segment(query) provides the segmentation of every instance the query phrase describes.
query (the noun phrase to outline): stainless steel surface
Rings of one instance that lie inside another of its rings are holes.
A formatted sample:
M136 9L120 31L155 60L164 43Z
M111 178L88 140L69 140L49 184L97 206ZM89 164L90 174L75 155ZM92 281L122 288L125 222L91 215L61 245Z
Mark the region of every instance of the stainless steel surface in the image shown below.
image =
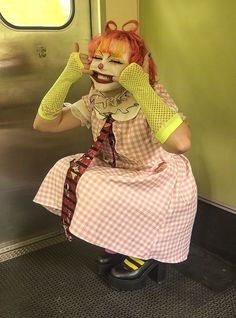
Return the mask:
M17 257L27 254L32 252L52 245L57 244L66 240L65 235L59 231L51 233L50 233L21 242L10 245L4 248L0 248L0 263L4 262Z
M60 229L59 219L47 212L42 208L31 202L43 178L51 166L60 158L67 155L83 151L89 146L91 137L86 128L58 134L45 134L37 132L32 129L32 123L41 99L57 78L64 66L75 42L79 42L82 51L86 51L87 43L91 36L90 1L86 0L75 0L76 10L73 22L63 30L33 30L14 30L0 22L0 146L0 222L1 226L0 235L0 243L15 240L21 240ZM90 79L85 77L73 86L66 100L71 103L77 100L83 95L87 93L90 85Z

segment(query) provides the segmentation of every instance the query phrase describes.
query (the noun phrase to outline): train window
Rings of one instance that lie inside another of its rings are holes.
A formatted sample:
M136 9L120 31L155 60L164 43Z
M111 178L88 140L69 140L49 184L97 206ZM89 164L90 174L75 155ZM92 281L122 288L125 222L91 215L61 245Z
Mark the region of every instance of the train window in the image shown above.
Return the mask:
M20 0L0 0L0 19L6 24L13 28L22 29L61 29L65 27L72 21L74 14L74 0Z

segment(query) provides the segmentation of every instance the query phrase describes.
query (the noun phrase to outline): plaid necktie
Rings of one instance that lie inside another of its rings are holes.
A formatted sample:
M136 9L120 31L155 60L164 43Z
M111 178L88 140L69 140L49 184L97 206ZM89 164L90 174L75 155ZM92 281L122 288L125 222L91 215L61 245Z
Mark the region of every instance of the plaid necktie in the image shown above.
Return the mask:
M73 159L70 163L70 166L67 172L64 185L63 197L62 206L61 221L65 231L66 236L70 242L73 238L71 233L69 232L69 228L74 212L77 201L76 194L76 189L78 182L80 178L89 166L93 159L97 154L101 147L104 140L108 135L110 145L112 150L113 160L112 167L115 167L115 150L114 145L115 139L112 130L112 124L114 121L110 114L107 118L105 123L96 141L92 145L90 149L78 160Z

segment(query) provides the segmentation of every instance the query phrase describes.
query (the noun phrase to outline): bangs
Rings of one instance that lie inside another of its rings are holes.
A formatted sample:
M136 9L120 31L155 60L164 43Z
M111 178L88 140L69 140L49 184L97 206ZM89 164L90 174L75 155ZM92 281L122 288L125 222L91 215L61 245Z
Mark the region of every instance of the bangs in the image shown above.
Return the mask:
M100 51L104 53L108 53L113 56L119 58L128 53L129 51L130 53L130 46L127 40L127 39L122 40L109 38L105 37L107 38L102 39L102 40L96 51Z
M120 36L120 34L113 32L112 34L99 36L99 37L92 39L89 44L88 49L90 57L92 57L95 53L99 51L104 53L108 53L113 56L118 58L125 54L129 53L130 52L131 54L131 48L128 39L124 36Z

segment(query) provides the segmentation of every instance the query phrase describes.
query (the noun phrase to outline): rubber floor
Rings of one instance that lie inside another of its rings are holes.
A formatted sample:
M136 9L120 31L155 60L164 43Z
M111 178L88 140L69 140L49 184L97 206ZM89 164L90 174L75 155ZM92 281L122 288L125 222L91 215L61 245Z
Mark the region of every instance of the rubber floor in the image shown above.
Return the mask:
M115 291L108 286L106 280L96 275L95 270L95 260L101 249L77 239L72 242L62 242L4 262L0 263L0 318L75 318L79 317L94 318L147 318L151 317L164 318L230 318L236 317L236 297L235 268L192 246L188 261L178 265L167 265L167 278L160 286L148 278L146 287L141 290L131 291Z

